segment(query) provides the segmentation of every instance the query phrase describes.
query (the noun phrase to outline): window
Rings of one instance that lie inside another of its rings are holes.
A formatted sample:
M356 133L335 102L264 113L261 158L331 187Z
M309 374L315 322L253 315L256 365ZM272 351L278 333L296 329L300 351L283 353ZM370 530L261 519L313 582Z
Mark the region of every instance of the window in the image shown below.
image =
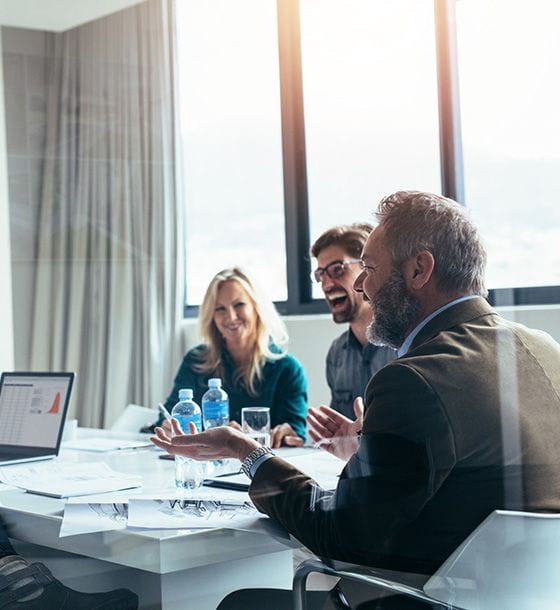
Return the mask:
M284 314L325 311L319 287L309 281L308 245L325 229L336 224L369 220L380 197L399 189L428 190L461 199L471 210L489 248L489 288L509 287L511 295L494 301L524 304L560 302L560 212L559 201L560 147L560 84L560 6L556 0L277 0L176 0L180 111L187 240L187 313L194 314L211 275L223 267L241 263L261 282Z
M560 285L560 205L560 112L560 4L555 0L512 1L508 0L470 0L457 3L458 58L460 85L466 203L486 240L489 255L488 284L490 288Z
M262 285L272 299L285 300L287 295L279 84L276 1L270 0L180 0L176 5L178 76L184 198L186 202L186 289L187 305L199 305L211 277L226 266L241 265Z
M372 210L381 197L404 187L440 192L440 184L435 44L432 0L394 0L390 2L366 0L321 0L301 0L301 31L310 223L312 239L324 230L337 224L370 219Z
M380 198L397 190L409 188L440 193L438 112L433 0L395 0L391 2L366 0L321 0L301 0L301 34L311 243L327 228L340 224L372 220L372 212ZM320 287L314 284L314 297L322 297Z

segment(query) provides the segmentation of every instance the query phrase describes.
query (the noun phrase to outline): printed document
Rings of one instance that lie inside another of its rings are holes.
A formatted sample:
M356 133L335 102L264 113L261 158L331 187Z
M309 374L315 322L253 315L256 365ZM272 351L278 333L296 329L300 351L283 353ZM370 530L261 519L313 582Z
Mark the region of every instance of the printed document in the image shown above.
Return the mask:
M64 537L73 535L125 529L127 527L128 503L131 497L152 497L156 496L167 497L175 492L174 488L151 489L148 493L144 488L125 490L109 493L70 497L66 499L62 524L58 537Z
M247 494L240 492L225 492L221 489L219 495L213 490L199 490L191 496L183 497L141 499L131 498L129 502L128 519L128 527L134 527L160 529L172 528L195 529L223 528L236 529L254 529L256 522L260 519L260 515L250 500Z
M156 494L135 490L90 496L69 498L66 503L63 520L59 536L64 537L73 535L124 529L128 527L139 529L185 529L198 531L218 528L237 529L264 533L289 541L289 534L279 525L256 511L247 494L243 493L209 489L197 490L192 497L177 497L175 490L163 489Z
M114 503L98 502L96 503L79 503L81 504L68 503L65 505L63 521L60 531L59 536L63 537L80 534L125 529L127 525L128 507L128 503Z

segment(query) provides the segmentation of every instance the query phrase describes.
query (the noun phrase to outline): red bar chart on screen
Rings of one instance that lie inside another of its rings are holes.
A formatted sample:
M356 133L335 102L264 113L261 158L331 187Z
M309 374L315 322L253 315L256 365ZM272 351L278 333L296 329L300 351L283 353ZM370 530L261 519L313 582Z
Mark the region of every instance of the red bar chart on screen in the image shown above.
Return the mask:
M61 396L60 392L57 392L54 399L51 407L47 413L55 413L55 414L59 413L60 402Z

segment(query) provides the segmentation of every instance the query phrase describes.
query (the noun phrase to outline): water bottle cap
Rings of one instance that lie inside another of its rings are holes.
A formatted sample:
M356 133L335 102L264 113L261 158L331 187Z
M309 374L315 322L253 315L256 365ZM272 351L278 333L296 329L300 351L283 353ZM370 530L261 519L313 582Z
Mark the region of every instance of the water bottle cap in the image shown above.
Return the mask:
M181 401L188 400L192 400L193 396L193 390L189 388L190 389L180 389L178 394L180 402Z
M222 382L221 383L221 378L211 378L208 380L208 384L209 388L221 388Z

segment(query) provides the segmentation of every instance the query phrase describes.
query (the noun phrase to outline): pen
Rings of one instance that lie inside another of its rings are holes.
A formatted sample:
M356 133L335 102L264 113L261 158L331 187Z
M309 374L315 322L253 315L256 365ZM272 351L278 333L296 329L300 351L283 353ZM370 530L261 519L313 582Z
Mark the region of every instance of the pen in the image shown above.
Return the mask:
M158 404L158 408L160 412L164 417L165 419L169 420L173 419L172 418L169 412L161 402L159 403Z
M211 479L213 480L205 480L203 484L206 486L213 487L221 489L226 489L234 491L248 491L250 483L231 482L220 480Z

